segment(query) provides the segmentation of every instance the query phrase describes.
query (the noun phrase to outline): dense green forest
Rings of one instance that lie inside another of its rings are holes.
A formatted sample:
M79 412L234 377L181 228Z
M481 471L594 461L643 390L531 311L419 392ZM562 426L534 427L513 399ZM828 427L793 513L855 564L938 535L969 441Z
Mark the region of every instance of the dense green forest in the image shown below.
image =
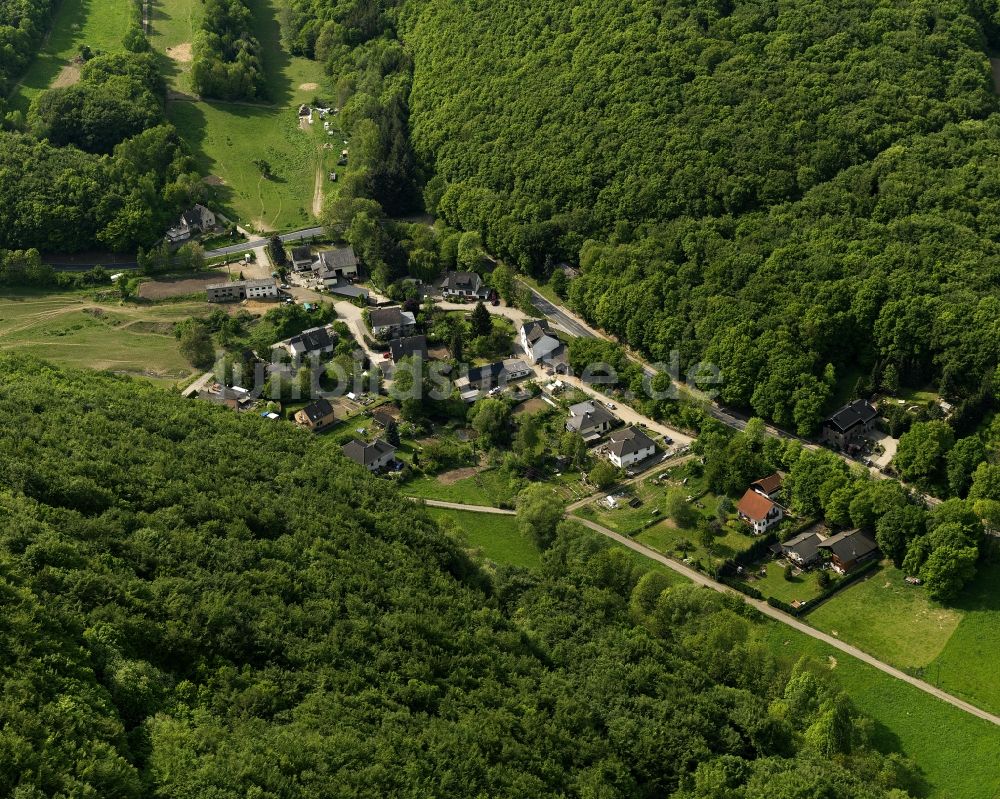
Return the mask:
M568 296L579 312L658 360L679 349L683 367L706 356L724 369L723 401L746 408L802 433L813 433L836 384L848 374L860 374L859 391L931 382L952 399L980 392L995 368L995 190L999 141L987 56L997 10L987 3L858 2L833 6L806 2L631 2L624 8L594 1L461 3L450 0L413 0L387 12L413 61L407 121L428 207L454 226L479 233L488 249L524 270L545 278L553 262L565 259L584 267ZM344 30L328 20L347 5L315 1L316 21L299 26L319 44Z
M668 586L661 573L645 573L627 553L564 525L547 553L542 571L482 570L393 488L344 460L338 449L294 427L183 400L129 379L57 369L37 360L0 360L0 583L5 602L0 671L0 793L22 797L89 795L114 797L579 796L717 797L722 788L743 799L813 796L898 799L919 785L919 775L905 757L872 749L873 724L835 687L825 665L779 669L743 603L700 589Z
M50 0L5 0L0 6L0 95L6 96L19 75L35 55L36 51L48 28L54 3ZM3 103L0 99L0 111L3 111Z
M203 9L201 27L194 41L191 74L192 87L202 96L230 100L254 100L262 97L266 91L260 44L253 32L252 12L242 0L207 0Z

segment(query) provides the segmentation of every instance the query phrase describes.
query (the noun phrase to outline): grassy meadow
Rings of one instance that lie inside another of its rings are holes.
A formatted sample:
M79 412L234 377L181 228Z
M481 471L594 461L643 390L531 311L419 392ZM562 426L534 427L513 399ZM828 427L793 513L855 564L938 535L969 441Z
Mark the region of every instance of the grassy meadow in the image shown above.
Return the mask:
M10 107L26 112L33 97L50 87L63 74L60 82L75 82L73 61L82 45L88 45L93 51L114 52L122 50L121 40L136 12L134 0L61 0L56 8L51 29L37 56L25 72L10 99Z
M208 312L208 303L194 301L120 306L113 302L96 302L91 292L43 293L5 289L0 301L0 351L15 349L67 366L111 371L143 377L163 385L172 385L190 378L195 372L180 354L172 329L174 324L193 315Z
M439 522L448 520L456 526L446 525L446 530L458 533L459 540L471 549L478 551L482 556L498 564L534 568L540 566L540 552L532 541L518 532L516 520L513 516L434 508L428 508L428 513Z
M333 168L345 138L341 130L328 137L317 115L312 125L301 129L297 116L298 105L311 103L317 95L329 97L329 80L318 62L291 56L282 45L276 5L272 0L250 0L257 35L261 43L267 84L267 97L256 103L202 101L192 96L189 80L191 45L198 28L201 4L196 0L172 0L155 7L150 38L172 90L166 114L194 153L198 168L212 188L212 204L243 226L260 232L300 228L312 225L321 200L335 186L326 179L326 172ZM272 173L269 179L264 178L255 161L267 161Z

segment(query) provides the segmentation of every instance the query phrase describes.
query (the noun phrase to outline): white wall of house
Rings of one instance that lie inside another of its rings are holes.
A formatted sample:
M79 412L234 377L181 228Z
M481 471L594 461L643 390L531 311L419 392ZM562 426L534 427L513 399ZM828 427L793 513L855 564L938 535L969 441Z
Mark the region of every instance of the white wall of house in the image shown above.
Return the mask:
M627 468L652 456L655 452L655 446L650 446L636 452L624 454L620 457L614 453L609 453L609 459L617 468Z

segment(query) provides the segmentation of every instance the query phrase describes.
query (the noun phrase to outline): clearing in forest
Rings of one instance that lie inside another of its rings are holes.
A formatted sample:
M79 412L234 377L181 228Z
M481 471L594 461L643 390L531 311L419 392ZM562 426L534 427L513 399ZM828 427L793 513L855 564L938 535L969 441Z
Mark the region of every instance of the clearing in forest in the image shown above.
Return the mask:
M248 0L255 22L255 32L262 46L268 96L258 104L201 100L192 96L188 79L190 46L197 33L201 3L196 0L178 0L167 5L154 3L151 39L171 88L166 114L194 153L198 167L212 187L212 203L241 226L263 232L309 227L321 210L327 170L332 168L343 139L341 132L328 137L317 114L312 124L300 124L297 112L299 104L310 104L327 81L320 63L290 55L282 45L275 0ZM271 177L263 178L260 164L268 165ZM326 140L333 141L339 148L322 148Z
M71 67L82 46L87 45L92 51L117 52L122 50L122 39L134 14L133 0L62 0L57 6L50 31L37 56L28 68L10 97L10 108L26 112L33 98L46 89L56 85L69 85L76 81L63 71Z

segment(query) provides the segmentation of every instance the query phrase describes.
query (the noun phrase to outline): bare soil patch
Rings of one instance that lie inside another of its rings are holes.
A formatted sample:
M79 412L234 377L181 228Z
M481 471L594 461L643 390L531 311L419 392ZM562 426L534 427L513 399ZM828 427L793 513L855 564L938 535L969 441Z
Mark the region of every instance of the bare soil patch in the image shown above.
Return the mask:
M202 276L187 278L166 279L143 282L139 287L138 296L143 299L156 300L182 296L203 291L207 285L226 281L230 278L226 272L213 271Z
M58 88L67 87L73 85L79 81L81 72L79 64L75 63L70 63L63 67L51 84L51 88Z
M319 89L319 84L312 82L307 82L299 85L299 90L306 91L313 91Z
M217 186L226 185L226 181L222 178L216 175L209 175L202 180L206 185Z
M183 43L173 47L166 47L166 55L179 63L188 63L193 60L192 49L192 43Z
M544 410L550 407L540 398L536 397L525 401L516 406L513 411L515 415L534 413Z
M438 482L444 485L451 485L463 479L475 476L479 470L477 467L465 467L445 472L437 476Z

